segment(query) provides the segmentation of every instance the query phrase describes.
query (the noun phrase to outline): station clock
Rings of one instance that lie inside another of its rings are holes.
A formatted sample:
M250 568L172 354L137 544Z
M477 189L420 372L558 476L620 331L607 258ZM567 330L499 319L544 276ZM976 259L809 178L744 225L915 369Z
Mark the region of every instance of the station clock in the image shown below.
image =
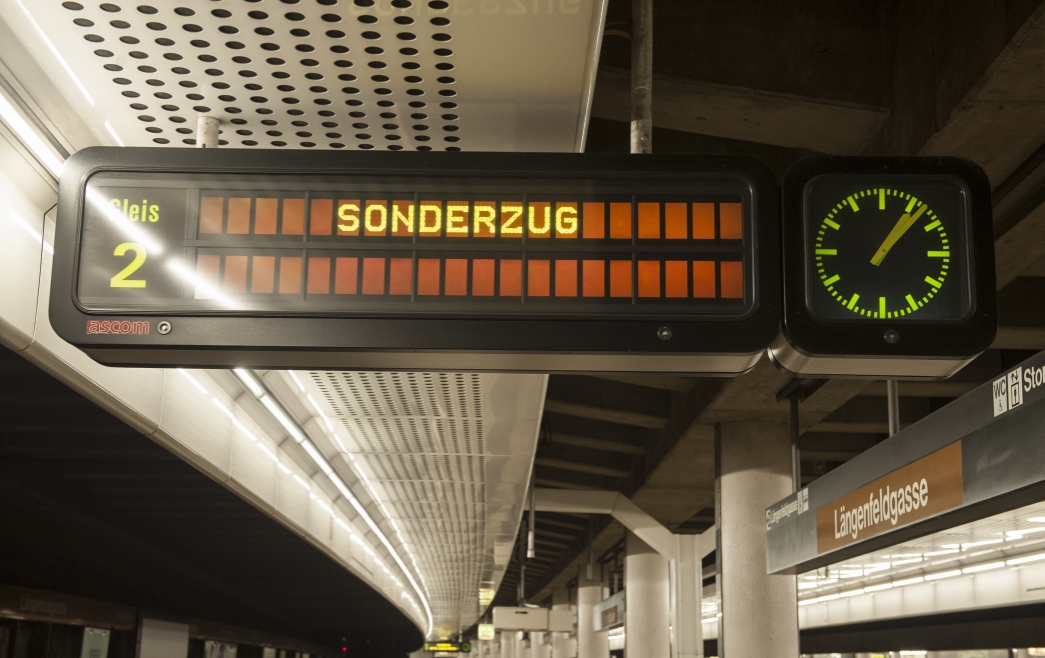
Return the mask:
M782 333L769 352L779 367L804 375L917 378L946 378L989 346L997 330L990 189L985 173L970 161L954 158L851 158L819 157L802 160L786 173L783 184L784 279L785 319Z

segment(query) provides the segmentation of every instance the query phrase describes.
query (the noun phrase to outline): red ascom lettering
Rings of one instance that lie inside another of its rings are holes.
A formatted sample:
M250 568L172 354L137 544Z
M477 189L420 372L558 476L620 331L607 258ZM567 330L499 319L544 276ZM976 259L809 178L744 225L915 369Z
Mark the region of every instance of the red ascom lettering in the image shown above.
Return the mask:
M151 330L151 321L105 320L91 320L87 322L87 334L105 334L112 335L135 334L149 334Z

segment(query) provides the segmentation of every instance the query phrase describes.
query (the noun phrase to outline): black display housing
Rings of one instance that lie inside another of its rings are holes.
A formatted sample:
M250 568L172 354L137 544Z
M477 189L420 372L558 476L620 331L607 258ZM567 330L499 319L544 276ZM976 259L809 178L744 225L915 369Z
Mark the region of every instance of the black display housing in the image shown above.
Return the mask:
M61 177L49 317L57 333L99 362L111 365L221 367L567 372L671 372L683 374L736 374L750 369L780 329L779 198L773 173L759 160L742 156L473 153L370 153L94 147L79 152L66 162ZM699 189L701 181L727 180L743 182L745 210L750 226L744 237L751 242L750 311L742 316L644 314L641 318L474 317L463 314L359 316L343 313L309 314L175 310L168 312L88 311L76 302L76 281L86 183L98 171L157 176L172 173L302 176L350 176L406 175L431 179L552 178L585 186L587 181L628 180L634 193L670 182ZM135 333L87 333L88 321L146 322L148 329Z
M966 159L947 157L823 157L804 158L787 170L782 183L782 208L784 315L783 333L770 349L770 356L777 365L799 375L917 378L945 378L990 346L997 332L997 315L991 194L988 177L978 165ZM811 312L808 295L811 276L806 221L820 222L820 217L806 217L806 188L819 176L840 175L866 178L865 186L898 185L896 181L941 180L951 179L963 187L967 232L965 240L969 308L959 320L920 320L916 314L899 320L860 318L840 320L825 319Z

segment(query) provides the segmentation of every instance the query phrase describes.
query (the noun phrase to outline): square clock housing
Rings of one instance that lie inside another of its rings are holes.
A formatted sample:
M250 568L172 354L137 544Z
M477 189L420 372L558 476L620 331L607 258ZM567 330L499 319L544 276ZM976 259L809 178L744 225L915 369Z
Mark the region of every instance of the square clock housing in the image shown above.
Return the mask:
M815 157L799 161L786 172L782 187L784 288L784 330L768 351L776 366L804 376L932 379L948 377L985 350L993 341L997 328L991 193L987 177L975 163L959 158L867 158Z

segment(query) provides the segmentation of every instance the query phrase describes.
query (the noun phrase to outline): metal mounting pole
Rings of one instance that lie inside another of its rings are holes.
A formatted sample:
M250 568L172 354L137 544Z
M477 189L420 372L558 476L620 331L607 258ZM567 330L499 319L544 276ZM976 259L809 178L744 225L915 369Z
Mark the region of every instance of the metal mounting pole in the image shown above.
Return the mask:
M526 557L528 559L536 557L535 546L535 490L536 488L535 481L531 481L529 502L528 523L528 531Z
M791 445L793 491L797 492L801 487L801 466L799 444L800 429L799 418L799 400L796 396L789 399L790 405L790 423Z
M889 427L889 437L898 433L900 429L898 386L898 382L895 380L887 380L887 391Z
M526 560L522 557L523 551L520 551L520 574L517 594L518 596L518 601L517 605L521 607L525 605L526 597L525 589L526 581Z
M198 116L197 129L196 148L217 148L219 145L219 128L220 122L218 118L202 115Z
M594 525L593 516L589 515L588 522L589 539L587 573L587 580L589 581L593 580L594 554L594 548L593 544L594 540Z
M652 16L653 0L632 0L632 6L631 97L631 153L652 153L652 31L653 23Z

